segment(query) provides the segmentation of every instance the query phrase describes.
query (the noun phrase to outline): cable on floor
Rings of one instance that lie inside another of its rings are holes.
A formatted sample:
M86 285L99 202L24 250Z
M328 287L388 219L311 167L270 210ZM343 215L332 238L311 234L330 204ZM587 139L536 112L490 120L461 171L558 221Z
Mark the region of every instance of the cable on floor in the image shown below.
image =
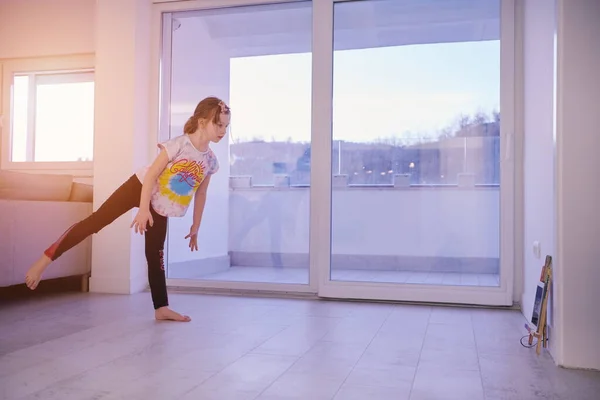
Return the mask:
M529 337L529 335L524 335L520 340L520 342L523 347L530 348L535 347L537 344L537 339L530 345L527 343L526 345L523 341L524 339L528 339Z

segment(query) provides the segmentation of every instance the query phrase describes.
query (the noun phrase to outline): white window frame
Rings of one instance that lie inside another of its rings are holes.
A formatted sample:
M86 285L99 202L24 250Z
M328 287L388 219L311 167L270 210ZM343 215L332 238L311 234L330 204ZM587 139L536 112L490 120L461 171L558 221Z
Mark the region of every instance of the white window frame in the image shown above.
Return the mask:
M515 220L515 211L521 208L521 190L514 184L520 179L522 158L522 139L516 127L519 83L516 79L517 60L516 48L518 37L516 37L517 0L500 0L501 8L501 88L501 139L500 264L500 286L494 287L421 285L386 283L333 281L329 279L331 268L331 178L331 174L321 172L331 170L331 134L332 124L334 4L352 0L313 0L312 93L311 181L310 194L310 279L308 285L253 282L199 281L182 279L166 279L169 286L212 289L307 293L327 298L373 299L398 301L476 304L490 306L511 306L515 300L515 278L519 258L516 252L521 250L518 241L522 233ZM168 40L163 41L162 30L162 13L182 11L293 2L297 0L153 0L152 23L152 85L150 95L152 107L149 132L159 132L159 138L165 137L168 125L168 104L161 103L161 98L169 96L170 62Z
M399 301L470 304L490 306L510 306L514 305L515 255L515 237L516 233L515 216L515 148L515 110L516 99L515 76L515 34L516 0L500 0L500 76L500 110L501 114L500 139L500 286L492 287L427 285L341 281L330 280L331 272L332 227L331 174L321 173L331 168L331 138L333 114L333 106L334 8L334 4L354 0L321 0L313 2L313 106L311 178L310 241L311 275L314 268L319 279L318 296L328 298L371 299Z
M39 162L33 161L13 162L11 157L12 147L12 90L14 75L36 74L40 75L90 72L94 73L94 54L83 54L67 56L8 60L3 62L2 79L1 123L2 133L2 141L0 157L0 168L6 170L69 174L80 177L91 177L93 173L93 161L51 162ZM35 130L28 127L30 135L35 135Z

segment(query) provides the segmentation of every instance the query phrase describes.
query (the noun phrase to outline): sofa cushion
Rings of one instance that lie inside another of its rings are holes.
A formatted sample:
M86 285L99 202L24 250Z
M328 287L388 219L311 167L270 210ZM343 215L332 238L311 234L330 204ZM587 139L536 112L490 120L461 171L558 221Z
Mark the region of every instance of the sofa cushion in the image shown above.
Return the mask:
M75 202L85 202L89 203L93 202L93 185L85 184L77 182L73 182L70 196L68 201Z
M49 174L41 174L25 173L9 171L0 171L0 199L17 200L50 201L68 201L70 196L73 179L73 175Z

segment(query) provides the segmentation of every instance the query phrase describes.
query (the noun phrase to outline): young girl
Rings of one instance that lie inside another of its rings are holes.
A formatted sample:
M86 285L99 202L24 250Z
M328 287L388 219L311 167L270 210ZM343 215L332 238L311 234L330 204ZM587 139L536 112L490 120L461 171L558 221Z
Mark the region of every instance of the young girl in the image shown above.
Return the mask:
M158 145L161 151L152 164L139 170L123 184L90 216L72 226L49 247L27 272L25 282L32 291L38 286L44 271L54 260L92 234L97 232L134 207L140 208L131 225L136 233L145 234L145 253L148 265L148 277L157 320L170 320L188 322L191 318L169 310L164 267L163 252L167 229L167 217L184 217L193 197L194 201L193 225L185 239L189 239L190 251L198 250L197 238L211 175L217 172L219 166L216 156L209 147L210 142L217 143L224 137L230 121L230 108L222 101L215 97L209 97L202 100L184 126L185 134Z

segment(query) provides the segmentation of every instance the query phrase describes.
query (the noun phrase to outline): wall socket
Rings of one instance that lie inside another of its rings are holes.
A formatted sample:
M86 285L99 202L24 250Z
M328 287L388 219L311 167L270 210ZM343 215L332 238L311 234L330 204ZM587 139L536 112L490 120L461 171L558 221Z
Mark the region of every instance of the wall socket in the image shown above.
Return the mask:
M539 259L541 258L541 245L539 241L534 241L533 244L533 253L536 258Z

